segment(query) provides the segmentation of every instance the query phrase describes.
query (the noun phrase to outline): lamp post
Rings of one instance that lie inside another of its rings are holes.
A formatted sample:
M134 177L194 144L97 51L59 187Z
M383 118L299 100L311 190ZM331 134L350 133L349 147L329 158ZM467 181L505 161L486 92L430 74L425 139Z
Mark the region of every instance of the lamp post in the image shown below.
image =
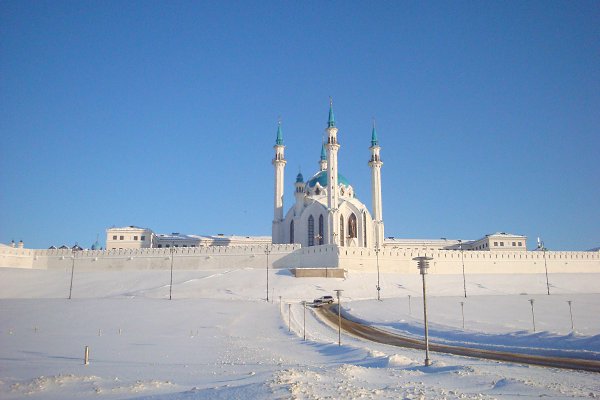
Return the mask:
M306 301L302 301L303 311L303 340L306 341Z
M409 316L413 315L412 314L411 307L411 295L408 295L408 302L409 312Z
M380 277L379 262L378 255L380 251L379 245L378 242L375 249L376 257L377 277L377 287L376 285L377 293L377 300L380 301L381 301L380 294L381 287L380 286Z
M174 241L171 245L170 249L171 257L170 279L169 292L169 300L172 300L172 292L173 276L174 256Z
M423 296L424 318L424 327L425 345L426 357L424 361L424 366L431 366L431 361L429 358L429 351L428 328L427 314L426 295L426 283L425 276L429 267L428 261L433 259L429 257L416 257L412 260L417 261L419 269L422 276Z
M571 328L572 332L574 329L573 319L572 310L572 302L573 301L569 300L566 302L568 303L570 312Z
M340 297L343 290L339 289L336 289L337 300L338 304L338 345L341 346L341 304Z
M73 278L74 276L75 257L77 249L76 250L76 246L75 245L72 249L72 267L71 272L70 287L68 300L72 299Z
M462 325L463 331L465 326L464 321L464 303L462 300L460 303L461 307L462 321Z
M462 240L458 240L459 244L459 248L461 253L462 271L463 279L464 297L467 298L466 285L465 269L464 262L464 254L462 244Z
M534 334L536 331L535 322L534 305L534 299L530 299L529 301L531 305L532 316L533 330Z
M269 254L270 252L269 245L266 245L265 253L266 255L266 300L268 303L269 299Z
M546 250L544 242L540 240L539 236L538 238L538 242L537 247L538 252L540 249L543 253L546 280L547 288L547 295L550 295L549 285L549 281L547 265L546 254Z

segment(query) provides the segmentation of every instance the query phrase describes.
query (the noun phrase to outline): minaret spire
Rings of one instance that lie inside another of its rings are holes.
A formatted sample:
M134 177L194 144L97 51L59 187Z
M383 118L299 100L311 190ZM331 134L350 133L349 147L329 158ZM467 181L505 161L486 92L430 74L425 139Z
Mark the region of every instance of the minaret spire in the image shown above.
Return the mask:
M320 161L319 162L320 167L320 171L324 171L327 170L327 155L324 141L323 141L321 149Z
M327 153L327 168L328 184L327 197L328 219L327 244L340 244L343 239L339 237L338 209L339 203L338 170L337 155L340 145L338 144L337 137L338 130L335 126L335 120L332 105L332 100L330 97L330 102L328 126L325 131L327 135L327 140L325 146Z
M371 144L371 146L378 146L378 141L375 124L375 118L373 118Z
M281 119L279 119L276 139L274 147L275 153L272 163L274 167L274 178L275 182L274 189L274 217L272 227L272 243L284 243L282 223L283 225L283 206L284 184L284 169L287 162L284 156L284 151L285 147L283 143L283 135L281 125Z
M281 118L279 118L278 123L278 127L276 141L276 145L283 145L283 136L281 128Z
M335 127L335 119L333 111L333 101L331 97L330 98L329 116L328 121L328 128Z
M372 244L374 248L378 249L383 246L384 236L384 226L382 216L381 182L381 168L383 164L380 157L380 148L375 125L375 120L373 120L373 126L372 130L370 152L371 150L371 157L368 164L371 169L371 175L372 179L371 186L372 199L374 232L374 243ZM368 247L366 243L364 247Z

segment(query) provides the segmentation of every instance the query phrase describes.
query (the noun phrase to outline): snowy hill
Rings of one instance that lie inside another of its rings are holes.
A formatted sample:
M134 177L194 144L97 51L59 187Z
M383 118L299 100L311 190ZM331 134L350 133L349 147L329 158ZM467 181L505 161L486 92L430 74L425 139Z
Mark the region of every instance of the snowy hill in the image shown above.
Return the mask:
M169 271L76 272L73 283L73 299L68 301L70 271L52 271L0 269L0 399L63 399L263 399L365 398L398 399L518 398L548 396L555 398L600 396L598 374L510 364L432 353L433 366L422 367L423 352L371 343L342 334L342 346L337 346L337 332L317 318L311 308L306 311L306 342L303 338L304 310L299 303L343 288L342 306L346 313L384 328L418 336L422 333L422 309L419 275L382 274L381 281L383 302L374 301L376 275L351 273L347 279L292 278L286 270L270 271L270 302L266 302L266 270L236 269L225 271L174 271L173 300L169 301ZM550 275L551 295L547 295L544 275L467 275L468 299L462 297L462 276L428 275L429 309L433 340L575 353L599 360L600 275L594 274ZM532 332L531 298L535 299L536 334ZM84 346L90 346L90 365L83 366ZM567 300L571 301L574 329L573 333ZM464 302L465 326L463 330L460 301Z

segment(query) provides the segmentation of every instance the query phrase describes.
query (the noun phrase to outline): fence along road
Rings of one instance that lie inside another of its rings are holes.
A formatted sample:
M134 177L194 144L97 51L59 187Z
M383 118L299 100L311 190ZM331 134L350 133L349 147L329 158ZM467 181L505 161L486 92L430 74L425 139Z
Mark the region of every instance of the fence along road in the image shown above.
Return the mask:
M600 361L593 360L543 356L479 349L432 343L430 339L429 350L463 356L488 359L509 362L542 366L596 372L600 372ZM342 329L347 333L360 338L383 344L416 349L425 349L424 340L413 338L395 334L347 319L342 313L341 323ZM337 305L326 305L318 308L318 314L333 326L338 327Z

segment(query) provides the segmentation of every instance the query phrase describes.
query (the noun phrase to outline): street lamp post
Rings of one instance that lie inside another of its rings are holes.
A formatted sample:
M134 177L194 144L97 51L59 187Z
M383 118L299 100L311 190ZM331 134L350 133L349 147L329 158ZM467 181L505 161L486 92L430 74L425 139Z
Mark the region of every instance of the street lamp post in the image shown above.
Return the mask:
M75 261L76 249L77 248L73 247L72 252L72 267L71 272L70 287L68 300L72 299L72 291L73 285L74 271Z
M378 255L380 251L379 245L377 243L375 250L376 256L377 276L377 288L376 286L377 292L377 300L380 301L381 301L380 294L381 287L380 286L380 279L379 260Z
M269 299L269 254L270 252L269 245L267 245L265 250L266 258L266 300L268 303Z
M531 305L532 316L533 330L534 334L536 331L535 322L534 305L534 299L530 299L529 301Z
M462 325L463 331L465 326L464 321L464 303L462 300L460 303L461 307L462 321Z
M172 300L172 292L173 276L174 256L174 245L173 242L170 248L171 258L170 278L169 293L169 300Z
M570 313L571 327L572 332L574 329L573 317L572 312L572 302L573 301L569 300L567 302L569 306Z
M426 283L425 276L429 267L428 261L433 259L429 257L416 257L412 259L418 262L418 267L422 276L423 296L424 318L424 327L425 345L426 357L424 361L424 366L431 366L431 361L429 358L429 351L428 328L427 314L426 295Z
M543 254L544 263L546 280L547 288L547 295L550 295L549 285L549 281L547 265L546 254L546 250L544 242L542 241L538 238L538 250L542 250Z
M303 340L306 341L306 301L302 301L303 309Z
M409 316L413 315L412 314L411 305L411 295L408 295L408 302L409 312Z
M467 298L466 283L465 271L464 260L464 254L462 244L462 240L458 240L459 244L459 248L461 253L462 271L463 279L464 297Z
M337 300L338 304L338 345L341 346L341 304L340 297L343 290L339 289L336 289Z

